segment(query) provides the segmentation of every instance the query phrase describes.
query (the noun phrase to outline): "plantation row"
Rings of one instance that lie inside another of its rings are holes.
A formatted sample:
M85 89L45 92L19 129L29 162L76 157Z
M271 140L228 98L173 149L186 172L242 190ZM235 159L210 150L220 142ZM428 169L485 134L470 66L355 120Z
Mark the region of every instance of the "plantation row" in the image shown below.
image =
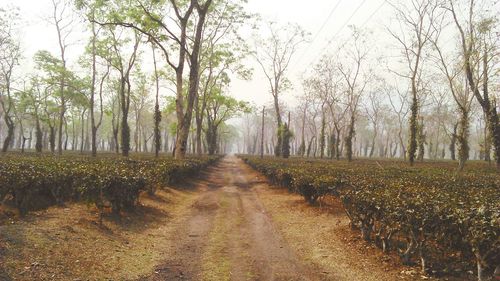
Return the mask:
M241 157L250 165L265 175L276 184L288 187L290 191L299 193L311 204L323 195L333 195L340 198L353 227L359 228L364 239L375 243L385 251L398 249L404 263L409 264L418 256L424 272L436 261L437 257L459 257L462 262L470 263L475 260L478 268L478 278L482 279L500 265L500 176L485 169L475 169L474 173L467 173L455 179L452 168L444 166L432 167L433 164L416 168L404 167L399 164L390 162L381 164L374 162L345 163L341 162L311 161L292 159L287 160L270 158Z
M122 159L109 157L96 159L80 157L53 157L49 156L35 157L27 157L11 156L0 159L0 203L8 197L22 215L33 209L38 209L55 204L61 204L67 201L84 201L95 204L101 213L106 206L110 206L113 212L119 214L122 209L132 209L137 203L140 193L145 190L153 194L156 189L179 179L197 174L200 170L216 161L218 157L190 158L183 160L175 160L171 158L164 158L156 159L152 158Z

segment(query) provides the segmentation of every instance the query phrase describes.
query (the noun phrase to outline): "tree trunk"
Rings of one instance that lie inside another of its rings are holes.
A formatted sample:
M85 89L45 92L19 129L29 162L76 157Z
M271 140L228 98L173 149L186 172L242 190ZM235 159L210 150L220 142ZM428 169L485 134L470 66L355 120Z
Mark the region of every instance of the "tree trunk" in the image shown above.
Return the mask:
M68 127L67 120L68 119L64 118L64 133L65 137L64 146L64 150L67 151L69 136L68 131Z
M40 122L40 121L37 115L35 122L36 126L35 136L36 140L35 145L35 149L37 153L41 153L42 152L43 142L43 133L41 129Z
M335 136L332 130L328 139L328 157L331 159L333 159L335 154Z
M325 135L326 119L324 109L322 112L321 126L320 135L320 158L322 158L324 157L325 143L326 139L324 138L326 137Z
M122 77L121 80L120 92L121 104L121 111L122 115L121 122L121 144L122 156L128 157L130 149L130 128L128 124L129 103L130 91L130 85L128 85L127 91L125 88L128 83L125 77Z
M91 136L91 155L96 158L97 154L97 130L95 118L95 96L96 86L95 88L96 80L96 75L97 71L96 66L96 37L97 35L95 29L95 24L93 20L91 22L92 35L93 33L92 42L92 73L91 82L90 101L89 108L90 106Z
M4 141L2 149L2 152L6 153L11 144L14 136L15 125L10 116L6 113L4 113L4 120L7 126L7 135Z
M208 153L210 155L214 155L217 149L217 144L218 140L217 135L217 127L211 124L210 123L207 129L207 134L206 139L207 137Z
M341 153L340 142L340 128L337 128L336 126L336 132L335 149L335 156L336 160L340 160Z
M113 130L113 138L114 146L114 150L116 154L119 154L119 144L118 135L119 131L117 126L116 129Z
M264 154L264 142L265 124L265 107L263 107L262 114L261 131L261 135L260 152L260 157L263 158ZM256 146L256 141L254 143Z
M153 59L154 64L155 84L156 88L155 96L155 100L154 123L154 145L155 157L158 157L161 147L161 130L160 125L162 117L159 105L159 77L157 69L157 64L154 45L152 45Z
M424 133L424 126L423 117L417 127L417 147L418 149L417 153L417 157L418 161L422 162L424 159L425 153L425 149L426 137Z
M458 151L459 161L459 169L458 167L459 172L463 171L466 162L469 157L469 146L468 142L469 132L469 113L466 109L462 109L460 118L457 138L459 145Z
M488 121L485 122L484 133L484 161L491 163L491 140L489 128L488 124ZM486 121L487 119L487 115L485 115L484 117Z
M458 122L454 125L453 129L453 133L452 131L450 146L449 147L451 160L455 161L456 160L456 156L455 149L456 151L457 133L459 123Z
M190 65L189 78L189 86L185 113L182 107L184 107L183 100L179 99L183 95L182 88L182 78L183 72L180 64L176 71L177 79L177 98L176 106L178 121L178 129L174 155L176 159L184 159L186 152L187 140L189 136L194 104L196 98L198 94L199 84L199 55L202 42L202 34L206 16L209 8L211 6L212 0L207 0L203 6L204 7L197 6L198 16L195 37L192 46L192 50L189 56ZM182 23L184 25L182 29L181 42L180 49L185 48L186 42L185 26L187 25L187 21ZM183 60L184 56L181 54L179 61Z
M128 112L122 112L121 127L121 142L122 156L128 157L129 156L130 146L130 129L128 123Z
M81 121L82 119L81 126L82 126L81 131L81 140L80 153L83 154L85 146L85 128L84 123L85 111L86 111L85 109L82 113L82 116Z
M411 112L409 124L409 137L408 158L411 166L414 166L415 158L417 150L418 121L418 113L419 109L417 95L417 88L415 78L413 78L411 82L412 84L412 103L410 108Z
M55 145L56 139L56 134L55 125L53 126L48 126L50 127L49 136L49 144L51 153L55 153L55 149L56 143Z
M351 113L349 128L348 127L348 132L345 138L345 142L346 156L349 162L351 162L353 158L353 140L355 132L355 118L354 113Z
M308 145L307 150L306 156L309 157L311 152L313 142L316 138L314 135L310 140Z
M373 137L371 141L371 147L369 155L370 158L372 158L374 154L375 150L376 140L378 133L377 126L374 126L374 133Z
M72 125L72 131L73 135L72 142L72 150L75 150L78 143L78 136L76 132L76 122L73 122ZM83 140L84 142L83 135L83 124L82 127L82 131L81 142L83 146ZM83 116L82 114L81 122L83 122Z
M282 135L282 120L279 105L278 96L276 93L274 96L274 105L276 114L277 124L277 142L275 148L274 153L276 157L280 157L281 156L282 148L282 144L283 140Z
M140 130L141 132L140 125L140 109L138 108L136 108L135 117L135 125L134 136L135 152L139 152L141 150L140 145L141 144L140 137Z
M59 155L62 155L63 146L62 142L63 130L65 116L66 108L66 100L64 91L65 89L65 75L63 74L61 78L59 89L61 97L60 96L61 100L59 116L59 122L57 145L57 151ZM66 68L64 58L64 51L62 51L63 66L63 70L64 72Z

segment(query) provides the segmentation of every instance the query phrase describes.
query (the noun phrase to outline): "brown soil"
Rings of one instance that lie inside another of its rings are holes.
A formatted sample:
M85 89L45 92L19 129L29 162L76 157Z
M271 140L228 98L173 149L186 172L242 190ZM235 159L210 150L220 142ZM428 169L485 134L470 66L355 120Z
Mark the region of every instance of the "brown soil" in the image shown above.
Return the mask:
M5 220L0 226L0 280L414 280L422 278L415 269L399 266L393 258L382 255L380 251L355 238L357 234L350 230L346 217L336 201L330 198L322 201L325 205L321 207L309 207L301 197L282 189L274 188L259 174L235 157L227 157L203 173L201 179L193 179L182 185L182 189L167 188L153 197L144 196L138 211L119 219L106 218L104 226L98 226L96 216L86 205L74 204L33 213L20 220Z
M53 207L44 211L34 212L22 219L11 219L0 226L0 280L117 280L132 279L152 271L155 265L161 261L167 249L164 241L170 239L173 226L177 225L197 196L194 191L179 191L168 188L157 193L153 198L145 195L141 198L141 204L133 214L123 214L121 218L106 217L102 226L98 224L97 211L84 204L69 204L64 207Z
M313 268L304 263L288 245L282 237L257 196L253 182L249 180L248 170L243 170L244 164L238 158L226 158L215 167L211 169L207 178L208 188L204 188L191 210L191 214L177 231L175 235L176 239L170 241L171 251L166 261L157 267L154 274L142 278L141 280L318 280L322 279Z

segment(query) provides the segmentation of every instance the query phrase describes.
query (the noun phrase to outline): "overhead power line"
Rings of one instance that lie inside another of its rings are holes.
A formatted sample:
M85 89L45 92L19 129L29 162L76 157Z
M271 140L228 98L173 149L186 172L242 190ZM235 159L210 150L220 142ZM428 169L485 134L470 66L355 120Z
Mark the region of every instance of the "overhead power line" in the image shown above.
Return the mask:
M349 18L344 24L330 39L325 46L318 54L310 63L310 64L314 64L324 53L326 51L333 41L342 31L348 24L355 15L366 2L366 0L364 0L354 11ZM359 28L363 28L387 2L387 0L384 0L370 15L362 24ZM349 38L345 40L343 44L339 47L341 48L346 44L347 44Z
M294 66L298 64L302 59L307 52L309 48L314 42L318 37L319 35L323 30L326 26L329 21L339 6L342 1L343 0L339 0L332 9L325 20L320 27L313 38L308 44L308 45L299 58L296 62Z

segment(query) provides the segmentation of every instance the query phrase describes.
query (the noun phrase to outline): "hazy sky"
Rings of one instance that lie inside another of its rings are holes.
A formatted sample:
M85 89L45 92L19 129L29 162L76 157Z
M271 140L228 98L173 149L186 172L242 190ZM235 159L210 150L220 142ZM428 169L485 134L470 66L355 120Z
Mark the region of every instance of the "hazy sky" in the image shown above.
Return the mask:
M303 44L292 61L288 77L292 80L294 88L287 95L292 96L302 93L300 78L306 69L319 59L322 54L327 52L342 44L349 33L348 25L353 25L374 28L382 28L382 16L390 10L390 6L383 0L338 0L334 1L320 0L301 1L297 0L249 0L248 6L250 11L261 14L264 18L281 23L294 22L299 24L311 34L310 38L312 42ZM233 88L236 94L248 100L253 100L259 104L270 100L269 89L259 66L255 65L253 81L235 81Z
M291 22L297 23L310 33L312 42L303 44L296 54L291 64L291 68L288 74L295 88L284 95L291 96L301 93L300 77L308 67L324 53L326 49L333 49L337 46L342 44L348 33L348 25L354 24L359 27L363 25L380 32L384 25L388 22L387 15L391 9L385 0L311 0L307 1L293 0L248 0L248 11L259 14L265 19L284 24ZM25 28L20 31L23 46L27 60L24 67L29 68L34 53L38 50L43 49L57 51L57 39L54 27L45 20L51 13L51 0L0 0L0 6L10 4L20 7L23 18L27 23ZM254 61L247 61L254 69L254 75L252 81L243 81L233 80L231 87L233 96L262 105L270 100L269 88L260 68ZM69 56L75 56L80 55L82 50L81 46L71 46L69 52ZM83 43L86 38L81 38ZM385 18L385 22L380 21ZM288 100L292 102L292 97ZM378 40L385 37L381 36Z

